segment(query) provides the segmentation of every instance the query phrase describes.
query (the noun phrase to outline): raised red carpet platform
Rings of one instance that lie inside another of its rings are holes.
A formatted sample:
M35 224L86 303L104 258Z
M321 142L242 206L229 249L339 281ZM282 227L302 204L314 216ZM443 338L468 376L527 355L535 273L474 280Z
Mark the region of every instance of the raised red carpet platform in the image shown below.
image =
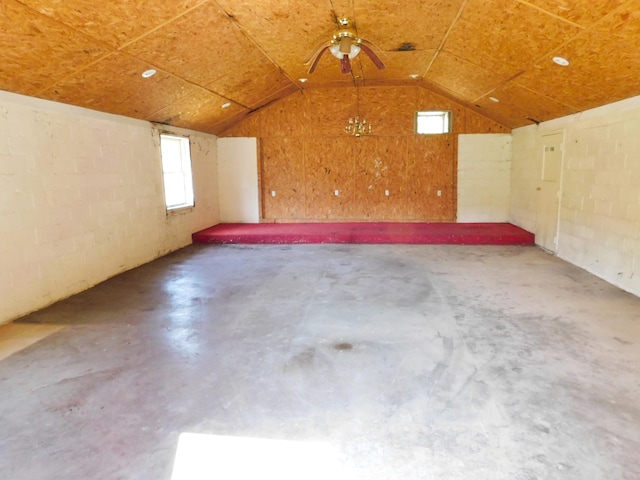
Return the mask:
M236 244L453 244L476 245L534 245L534 234L508 223L285 223L263 223L261 224L220 224L195 233L192 237L195 243Z

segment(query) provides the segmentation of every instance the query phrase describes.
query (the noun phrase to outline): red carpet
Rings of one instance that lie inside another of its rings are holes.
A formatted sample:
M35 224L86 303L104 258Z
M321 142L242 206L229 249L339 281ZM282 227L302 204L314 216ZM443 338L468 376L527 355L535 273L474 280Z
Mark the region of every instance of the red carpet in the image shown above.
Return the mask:
M444 244L487 245L534 245L534 235L516 226L506 223L287 223L263 223L261 224L220 224L193 234L193 241L197 243L238 244Z

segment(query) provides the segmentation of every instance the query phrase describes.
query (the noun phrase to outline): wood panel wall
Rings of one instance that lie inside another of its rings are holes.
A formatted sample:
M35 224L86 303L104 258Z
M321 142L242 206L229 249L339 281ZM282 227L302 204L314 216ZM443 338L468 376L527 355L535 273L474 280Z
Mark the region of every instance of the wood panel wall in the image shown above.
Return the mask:
M241 136L258 137L262 193L262 220L269 222L333 221L456 221L456 207L457 135L461 133L506 133L509 129L448 99L417 86L320 89L306 89L255 113L219 136ZM414 133L414 115L416 110L453 110L453 132L445 135L418 135ZM373 125L373 134L357 138L343 133L348 118L355 115L358 102L360 115Z

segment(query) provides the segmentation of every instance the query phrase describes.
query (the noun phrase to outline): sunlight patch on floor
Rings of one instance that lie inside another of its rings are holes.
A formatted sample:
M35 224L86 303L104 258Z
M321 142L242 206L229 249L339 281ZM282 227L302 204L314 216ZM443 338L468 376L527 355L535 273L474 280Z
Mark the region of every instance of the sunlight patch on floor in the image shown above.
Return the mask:
M0 325L0 361L28 347L54 333L60 330L64 326L54 325L26 324L15 323Z
M179 438L173 473L172 480L196 480L218 478L228 480L242 479L315 480L333 480L349 478L339 468L336 450L330 444L317 442L292 441L186 433L182 433Z

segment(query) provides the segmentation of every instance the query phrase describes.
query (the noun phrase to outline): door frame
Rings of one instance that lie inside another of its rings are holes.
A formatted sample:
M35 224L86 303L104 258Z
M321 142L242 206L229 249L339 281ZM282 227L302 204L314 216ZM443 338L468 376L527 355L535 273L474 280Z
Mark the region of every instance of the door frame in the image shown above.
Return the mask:
M536 189L538 191L537 204L537 210L536 231L541 223L539 221L540 214L542 185L544 177L546 148L548 145L546 139L553 136L561 135L561 140L559 144L561 154L560 161L556 195L557 195L557 203L556 222L555 222L553 247L551 248L547 245L543 245L536 242L539 247L548 252L553 254L557 254L558 249L560 242L560 236L561 232L560 225L560 215L562 204L563 184L565 157L566 134L565 129L554 131L550 131L540 135L542 143L541 147L540 168L538 178L538 185Z

